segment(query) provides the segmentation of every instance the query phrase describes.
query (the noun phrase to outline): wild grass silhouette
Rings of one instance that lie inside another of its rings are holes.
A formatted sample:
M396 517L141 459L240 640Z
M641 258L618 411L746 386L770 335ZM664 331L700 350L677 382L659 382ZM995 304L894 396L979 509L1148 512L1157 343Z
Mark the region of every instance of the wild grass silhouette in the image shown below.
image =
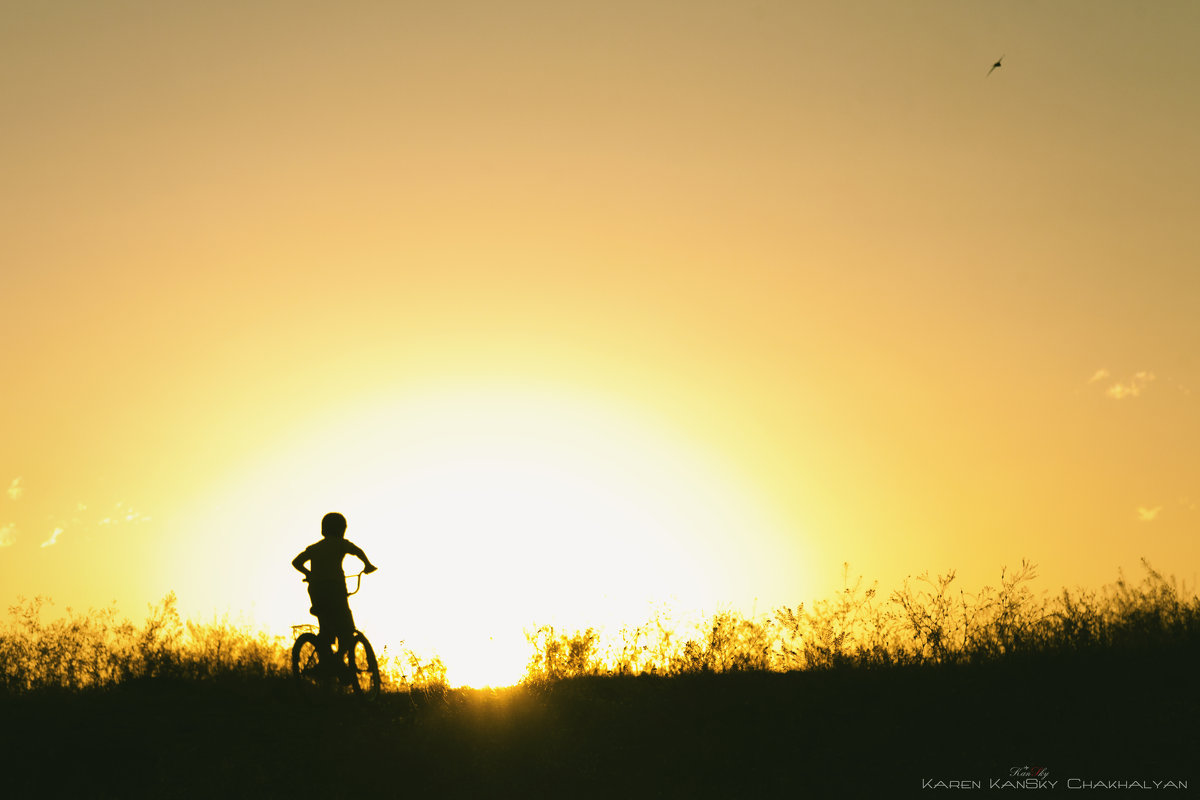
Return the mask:
M21 601L9 608L9 622L0 629L0 691L12 694L46 690L69 691L102 690L131 682L158 680L201 682L258 681L284 681L291 680L290 639L258 629L247 623L235 624L226 615L204 624L183 620L178 612L176 596L172 592L153 608L140 626L120 617L112 607L81 614L68 609L66 616L48 622L43 620L49 601L41 597ZM386 649L378 657L385 690L436 692L448 688L445 665L437 658L425 659L407 648L395 656Z
M675 675L740 671L794 671L927 665L977 664L1001 659L1088 653L1156 650L1195 645L1200 636L1200 597L1181 591L1174 577L1166 577L1143 560L1143 581L1132 584L1123 577L1100 590L1063 590L1057 596L1035 596L1029 585L1036 577L1036 566L1025 560L1017 571L1001 570L1000 583L969 594L956 588L954 571L931 579L928 573L907 582L882 601L876 584L864 589L861 576L851 584L846 564L841 593L811 606L780 607L771 615L751 619L735 611L721 611L682 631L660 612L643 625L622 628L614 640L605 641L595 628L563 633L545 625L525 632L532 651L525 680L534 682L593 675Z
M527 632L531 655L525 682L504 690L448 689L443 664L406 652L385 659L386 689L374 703L337 693L300 692L288 673L289 640L220 618L200 625L181 620L171 594L136 625L108 609L46 622L46 601L22 601L0 629L0 749L7 756L6 787L17 793L96 796L283 796L302 789L342 796L360 791L387 795L599 797L926 796L922 780L1004 777L1017 766L1048 766L1050 776L1190 781L1200 743L1196 667L1200 660L1200 599L1146 564L1143 578L1091 590L1033 594L1034 566L1025 565L970 595L957 589L954 574L913 579L886 595L845 573L843 590L831 598L753 618L723 610L685 629L666 610L607 639L596 628L565 632L542 625Z

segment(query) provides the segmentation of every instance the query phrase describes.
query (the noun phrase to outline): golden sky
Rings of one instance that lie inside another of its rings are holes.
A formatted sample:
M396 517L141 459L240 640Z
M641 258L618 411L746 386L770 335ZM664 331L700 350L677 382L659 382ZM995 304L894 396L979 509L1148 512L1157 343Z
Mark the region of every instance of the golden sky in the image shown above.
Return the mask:
M361 625L470 654L466 639L505 635L537 620L638 617L648 600L755 608L812 600L839 583L842 562L889 590L907 575L956 568L971 589L1026 557L1040 564L1044 588L1107 583L1142 558L1191 582L1200 562L1200 272L1200 100L1200 4L1182 2L480 2L16 2L0 7L0 227L5 380L0 459L0 600L43 594L79 609L115 601L132 615L174 588L185 610L227 609L278 625L305 620L306 597L288 561L318 536L320 514L339 509L380 571L356 600Z

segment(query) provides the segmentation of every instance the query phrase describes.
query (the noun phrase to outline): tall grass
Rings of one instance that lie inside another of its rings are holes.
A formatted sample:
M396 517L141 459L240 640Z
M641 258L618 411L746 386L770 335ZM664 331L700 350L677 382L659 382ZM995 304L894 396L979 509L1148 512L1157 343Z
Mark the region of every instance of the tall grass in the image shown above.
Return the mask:
M851 582L847 566L841 593L809 606L783 607L753 619L734 611L720 611L685 629L672 625L662 610L642 625L623 628L607 640L594 628L566 633L545 625L525 632L531 651L525 679L532 683L588 675L720 673L734 671L786 671L981 663L1028 656L1110 652L1147 652L1200 646L1200 597L1180 591L1178 585L1143 561L1145 575L1139 583L1130 583L1124 577L1098 591L1066 590L1055 596L1035 595L1029 585L1036 577L1036 566L1025 561L1017 571L1002 570L999 583L970 594L956 587L954 571L935 577L924 574L881 599L877 585L864 587L861 577Z
M10 622L0 629L0 688L10 692L50 688L69 689L104 688L132 680L155 678L199 679L283 677L290 668L287 651L281 638L230 623L227 618L204 624L182 621L173 592L152 608L142 626L118 618L114 607L82 614L67 610L67 616L48 622L42 620L48 602L45 598L23 601L9 608Z
M112 607L81 614L68 609L66 615L46 622L50 601L40 597L10 606L8 623L0 626L0 692L15 693L52 689L63 690L103 689L134 681L160 679L201 682L241 680L285 679L290 677L292 640L221 617L205 624L182 620L174 593L150 608L148 616L140 626L120 617ZM439 658L424 659L406 648L394 654L384 648L378 658L385 691L417 690L426 694L446 690L446 667Z
M1145 575L1136 584L1123 578L1099 590L1064 590L1055 595L1035 595L1029 586L1036 576L1035 566L1025 561L1016 571L1002 570L999 583L970 594L957 588L955 573L911 579L885 597L845 571L841 592L808 606L782 607L754 618L725 609L688 625L674 618L670 609L660 608L643 624L626 626L608 637L595 628L565 632L546 625L525 632L530 651L525 680L530 684L588 675L672 675L750 671L780 672L921 665L973 664L1040 655L1186 651L1194 655L1200 646L1200 597L1180 590L1175 582L1143 562ZM119 617L113 607L46 621L48 602L40 597L11 606L7 624L0 624L0 692L101 689L133 681L161 678L204 682L238 680L286 679L289 675L291 640L221 618L203 624L181 620L173 593L154 606L140 626ZM385 690L445 694L446 667L439 658L425 659L408 650L384 651L378 654Z

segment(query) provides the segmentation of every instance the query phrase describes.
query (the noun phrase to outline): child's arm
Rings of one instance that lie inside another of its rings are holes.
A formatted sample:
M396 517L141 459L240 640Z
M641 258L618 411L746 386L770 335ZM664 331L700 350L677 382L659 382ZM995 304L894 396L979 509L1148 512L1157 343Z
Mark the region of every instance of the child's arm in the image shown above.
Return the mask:
M357 557L364 563L363 573L370 574L378 569L371 563L362 549L350 542L346 540L346 549L348 553Z
M291 562L293 567L299 571L305 576L305 580L308 580L311 576L311 571L303 565L310 559L307 548L305 551L300 554Z

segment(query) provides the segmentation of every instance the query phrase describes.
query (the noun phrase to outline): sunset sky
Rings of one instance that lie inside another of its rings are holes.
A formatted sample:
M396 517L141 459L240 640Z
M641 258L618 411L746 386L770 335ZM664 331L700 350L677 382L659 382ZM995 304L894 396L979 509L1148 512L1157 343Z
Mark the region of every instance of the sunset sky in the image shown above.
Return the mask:
M763 611L824 596L840 584L842 563L889 591L909 575L955 569L972 590L1027 558L1040 565L1038 587L1100 586L1148 561L1193 586L1200 564L1200 58L1197 2L789 1L85 2L11 0L0 7L0 260L4 389L0 436L0 601L45 594L60 609L117 606L135 619L171 589L190 617L227 612L279 628L306 620L307 596L289 560L319 536L320 515L336 509L380 570L353 601L360 626L379 642L400 639L440 652L465 681L501 680L478 664L512 664L524 625L641 622L655 601L686 609Z

